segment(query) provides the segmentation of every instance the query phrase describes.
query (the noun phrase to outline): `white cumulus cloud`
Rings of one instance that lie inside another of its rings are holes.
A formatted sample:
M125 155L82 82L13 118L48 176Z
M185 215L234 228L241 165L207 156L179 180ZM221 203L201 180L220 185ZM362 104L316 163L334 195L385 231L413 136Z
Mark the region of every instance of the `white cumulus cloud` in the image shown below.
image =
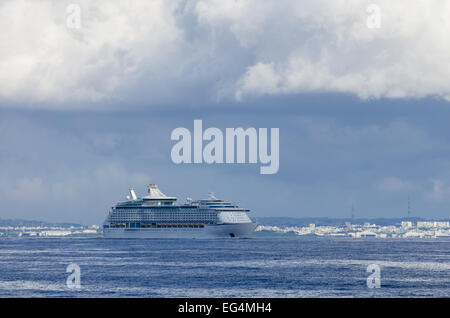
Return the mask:
M380 0L374 2L380 9L380 28L368 28L367 21L371 14L366 8L374 1L346 0L327 1L323 0L238 0L230 1L208 0L174 1L168 0L98 1L78 0L81 10L81 28L72 30L66 26L68 1L46 0L3 0L0 4L0 105L15 105L19 107L95 107L121 104L124 108L130 103L139 103L150 106L163 103L191 101L230 99L245 100L249 97L310 92L333 92L353 94L363 99L374 98L421 98L430 96L450 99L450 43L447 39L450 29L450 2L443 0L390 1Z
M377 184L377 188L384 191L391 192L397 192L411 189L412 187L411 183L400 178L396 177L387 177L383 179Z
M258 44L261 54L258 61L249 67L238 83L236 96L241 99L243 95L280 94L310 92L338 92L355 94L363 99L384 97L393 98L439 96L447 99L450 95L450 86L448 82L450 71L449 57L447 53L450 48L448 42L444 40L450 29L450 23L447 18L450 14L450 3L443 1L375 1L380 9L380 28L371 29L366 25L370 14L366 12L369 2L363 1L283 1L287 15L274 20L269 12L265 20L273 22L262 26L259 31L279 35ZM277 54L266 54L271 45L283 49Z

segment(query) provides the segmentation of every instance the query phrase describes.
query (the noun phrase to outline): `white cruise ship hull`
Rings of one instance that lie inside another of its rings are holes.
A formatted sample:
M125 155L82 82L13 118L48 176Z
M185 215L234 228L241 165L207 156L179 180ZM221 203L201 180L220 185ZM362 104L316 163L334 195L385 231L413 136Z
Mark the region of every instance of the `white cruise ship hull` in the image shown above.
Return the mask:
M104 228L104 238L215 238L226 237L249 238L257 227L257 223L252 222L250 223L220 224L216 225L206 225L201 228L171 227L173 228Z

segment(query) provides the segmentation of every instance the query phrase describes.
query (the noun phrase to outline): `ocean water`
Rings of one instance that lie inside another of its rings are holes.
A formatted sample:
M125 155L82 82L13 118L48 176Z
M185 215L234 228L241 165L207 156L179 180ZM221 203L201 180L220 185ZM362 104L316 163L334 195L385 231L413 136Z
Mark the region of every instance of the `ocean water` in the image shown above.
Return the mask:
M134 239L115 240L100 238L0 238L0 297L450 297L450 239L359 239L287 236L269 237L256 236L251 239L221 239L201 240L155 239L150 240ZM80 266L80 289L70 289L65 282L70 274L65 271L70 263ZM368 273L367 268L371 263L380 267L380 288L367 288Z

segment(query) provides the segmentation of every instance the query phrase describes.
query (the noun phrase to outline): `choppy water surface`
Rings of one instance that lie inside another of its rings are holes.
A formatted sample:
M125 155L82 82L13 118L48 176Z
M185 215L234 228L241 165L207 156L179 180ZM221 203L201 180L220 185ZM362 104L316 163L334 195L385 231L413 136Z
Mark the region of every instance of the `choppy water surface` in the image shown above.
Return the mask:
M413 297L450 297L450 240L439 239L419 240L400 240L297 237L257 237L250 239L223 239L201 240L154 239L150 240L134 239L115 240L99 238L29 238L0 240L0 297L7 297ZM66 281L70 273L66 273L67 266L73 263L79 265L81 272L81 288L75 291L67 287ZM381 270L381 289L371 289L367 287L367 267L371 264L378 264Z

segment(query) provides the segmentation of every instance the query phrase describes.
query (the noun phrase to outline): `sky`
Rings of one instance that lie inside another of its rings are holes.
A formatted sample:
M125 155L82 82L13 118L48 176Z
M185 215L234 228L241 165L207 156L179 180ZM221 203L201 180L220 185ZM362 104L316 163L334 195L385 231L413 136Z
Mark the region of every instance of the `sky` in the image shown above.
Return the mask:
M0 4L0 218L17 218L90 224L101 224L110 207L127 196L130 186L143 196L149 183L156 183L165 194L177 196L182 203L187 198L205 198L211 190L219 197L251 209L251 216L330 217L350 217L352 203L357 217L405 217L410 196L411 216L447 219L450 215L450 79L450 5L449 1L271 0L198 1L142 0L127 1L47 0L2 0ZM205 128L279 128L279 169L276 174L260 175L260 164L174 164L170 155L175 142L169 137L176 127L185 127L192 131L195 119L201 119Z

